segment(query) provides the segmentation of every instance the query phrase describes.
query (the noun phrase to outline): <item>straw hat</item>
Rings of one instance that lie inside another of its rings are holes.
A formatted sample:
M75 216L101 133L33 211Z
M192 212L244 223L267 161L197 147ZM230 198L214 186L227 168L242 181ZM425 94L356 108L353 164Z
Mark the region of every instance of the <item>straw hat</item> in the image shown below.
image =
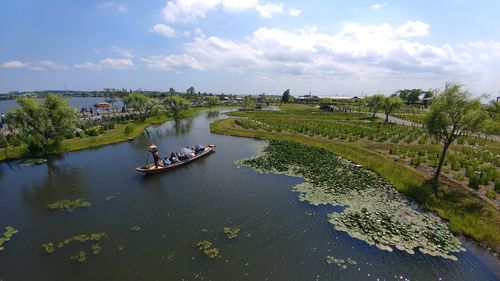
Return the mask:
M152 144L148 147L151 149L157 148L157 146L153 144Z

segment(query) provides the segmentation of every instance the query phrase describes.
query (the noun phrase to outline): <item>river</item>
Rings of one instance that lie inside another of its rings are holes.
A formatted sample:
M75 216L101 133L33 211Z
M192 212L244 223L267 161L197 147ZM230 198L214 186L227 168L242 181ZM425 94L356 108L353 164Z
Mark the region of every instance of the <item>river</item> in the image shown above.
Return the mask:
M0 163L0 227L12 226L21 231L4 244L5 250L0 252L0 281L37 280L238 280L498 280L498 260L466 242L469 251L457 255L457 262L418 253L412 255L396 250L391 253L379 250L334 229L328 222L327 214L342 209L338 207L324 206L318 207L299 201L292 187L302 182L301 178L270 174L261 174L247 167L238 168L233 161L255 155L263 142L250 139L210 134L208 127L210 122L226 115L213 111L205 111L196 117L177 123L171 122L151 127L140 137L132 141L60 155L43 164L25 167L18 161ZM148 176L137 174L133 169L146 161L146 147L151 143L158 144L161 153L168 153L189 144L212 143L217 145L216 152L198 161L163 174ZM48 255L41 246L48 241L56 242L80 233L106 232L108 237L98 242L102 247L101 253L95 256L90 253L90 243L72 243ZM68 212L47 210L46 204L66 198L71 199L84 198L93 203L90 207ZM209 259L194 247L195 243L207 239L220 249L221 258ZM327 255L356 261L356 265L348 264L346 269L324 262ZM237 238L228 239L223 231L224 226L241 228ZM68 258L81 250L87 251L87 262L78 263ZM136 225L141 228L138 232L129 229ZM108 202L104 198L108 196L116 196Z

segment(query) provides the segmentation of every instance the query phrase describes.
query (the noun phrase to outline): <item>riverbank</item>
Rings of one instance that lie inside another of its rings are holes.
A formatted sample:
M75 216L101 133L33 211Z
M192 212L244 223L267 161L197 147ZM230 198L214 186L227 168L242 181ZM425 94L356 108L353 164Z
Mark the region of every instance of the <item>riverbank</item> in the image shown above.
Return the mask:
M83 138L77 137L70 139L63 140L60 149L53 153L61 153L99 147L102 146L121 142L138 137L149 126L161 124L167 121L173 120L173 118L167 115L148 117L144 122L131 122L124 124L117 124L114 129L109 130L100 135L91 137L88 136ZM12 160L32 157L27 151L25 147L16 146L0 149L0 161ZM192 117L207 109L215 109L221 107L196 107L183 112L183 117Z
M349 142L295 133L245 129L234 124L234 119L230 118L213 122L210 127L211 131L218 134L254 138L266 140L284 140L308 145L325 149L374 171L390 183L399 191L416 200L423 208L434 211L442 218L448 221L450 229L455 233L463 234L489 248L495 253L500 253L500 234L497 229L500 224L500 216L498 211L481 200L469 194L464 190L451 187L441 182L440 191L437 195L432 192L428 182L431 176L404 163L396 161L392 158L375 151L368 141Z

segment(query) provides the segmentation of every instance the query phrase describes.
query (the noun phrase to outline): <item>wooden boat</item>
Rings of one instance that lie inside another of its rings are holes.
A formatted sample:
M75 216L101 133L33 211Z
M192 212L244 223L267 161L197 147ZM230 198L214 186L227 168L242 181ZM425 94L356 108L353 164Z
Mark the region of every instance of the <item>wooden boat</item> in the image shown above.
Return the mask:
M205 145L205 147L204 151L199 154L198 154L193 157L186 160L181 161L165 166L159 166L157 169L154 164L148 164L145 166L140 167L136 168L136 171L139 172L147 174L154 174L164 172L186 164L193 161L203 157L213 152L216 145L214 144L208 144L210 145Z
M109 103L105 102L101 102L97 103L93 106L98 107L109 107L110 105Z

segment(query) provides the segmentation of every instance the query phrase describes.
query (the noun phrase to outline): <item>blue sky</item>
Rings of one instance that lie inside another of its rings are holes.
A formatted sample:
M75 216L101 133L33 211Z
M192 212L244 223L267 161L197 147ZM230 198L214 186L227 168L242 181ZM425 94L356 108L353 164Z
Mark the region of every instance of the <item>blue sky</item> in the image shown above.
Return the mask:
M500 1L450 1L336 1L214 0L126 1L0 0L0 92L21 90L65 89L96 90L108 87L156 90L168 90L171 86L182 92L191 86L203 92L249 94L280 94L289 87L295 96L310 92L320 95L355 95L381 92L389 94L401 88L440 88L447 81L461 82L475 94L487 93L495 97L500 91L500 19Z

